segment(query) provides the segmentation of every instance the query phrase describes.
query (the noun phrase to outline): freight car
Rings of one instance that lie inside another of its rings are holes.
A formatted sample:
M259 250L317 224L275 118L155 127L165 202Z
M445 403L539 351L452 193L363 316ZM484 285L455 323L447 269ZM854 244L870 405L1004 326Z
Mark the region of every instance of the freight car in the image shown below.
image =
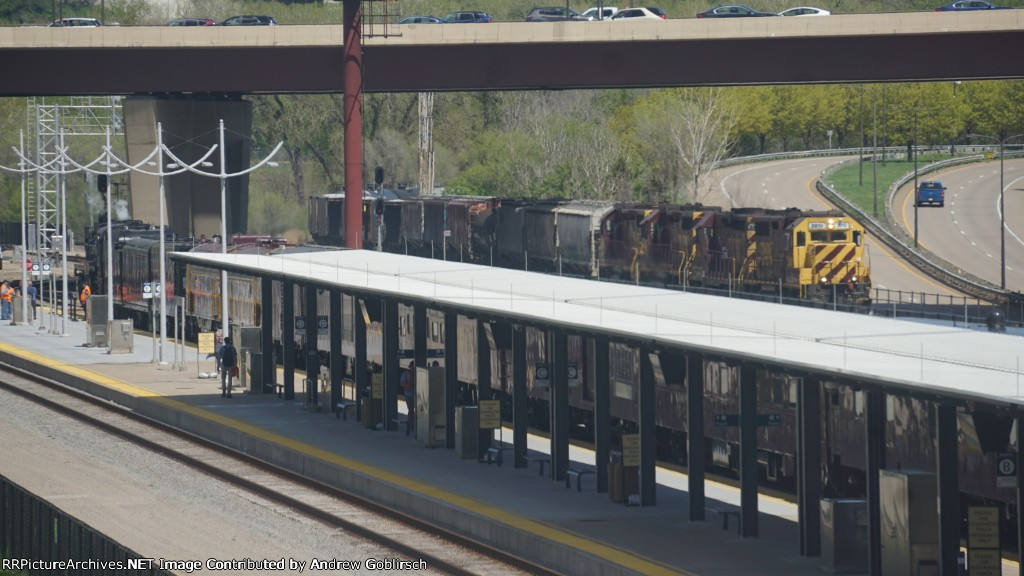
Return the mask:
M508 200L491 197L439 196L400 198L385 201L363 198L364 247L420 256L576 276L687 289L740 292L820 304L833 303L856 307L870 305L871 280L862 226L838 211L731 209L697 205L645 205L588 201ZM310 197L310 231L318 244L341 245L344 194Z
M144 284L160 284L160 232L158 227L135 220L120 220L111 223L114 239L111 250L114 315L116 319L132 319L135 328L150 329L156 313L153 299L144 297ZM220 276L207 269L196 269L191 275L188 269L173 264L168 255L173 252L202 251L221 251L220 241L196 241L192 238L183 238L165 228L164 244L166 280L160 290L171 300L176 294L176 287L192 286L187 304L188 334L193 338L198 329L209 329L219 316L220 306ZM101 224L91 230L86 239L86 264L81 281L89 282L93 294L105 294L107 289L107 241L106 224ZM265 235L244 235L236 234L229 239L228 252L268 253L287 244L284 240ZM246 315L246 303L233 300L229 312L237 318L251 318L252 314Z

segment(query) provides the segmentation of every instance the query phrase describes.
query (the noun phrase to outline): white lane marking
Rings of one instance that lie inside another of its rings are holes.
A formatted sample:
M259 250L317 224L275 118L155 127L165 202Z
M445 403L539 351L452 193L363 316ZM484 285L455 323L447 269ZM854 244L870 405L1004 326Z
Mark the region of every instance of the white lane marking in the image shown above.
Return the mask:
M1004 223L1005 230L1011 234L1016 241L1024 247L1024 241L1007 225L1005 225L1005 221L1003 218L1002 212L1000 209L1000 197L997 197L996 202L996 211L1000 218L1000 221ZM1017 182L1024 179L1024 177L1019 177L1006 184L1001 194L1002 194Z

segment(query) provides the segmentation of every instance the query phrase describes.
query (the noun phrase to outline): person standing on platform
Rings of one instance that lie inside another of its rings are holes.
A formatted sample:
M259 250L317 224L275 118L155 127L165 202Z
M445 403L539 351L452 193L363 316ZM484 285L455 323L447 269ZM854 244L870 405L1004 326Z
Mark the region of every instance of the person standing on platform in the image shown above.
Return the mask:
M0 286L0 320L11 320L11 306L14 290L8 282L4 281Z
M408 369L401 374L400 383L407 408L407 432L412 429L415 412L415 361L409 361Z
M91 290L88 284L89 283L85 283L82 288L79 296L79 300L82 306L83 317L88 318L87 311L88 300L91 295Z
M233 346L231 337L225 337L220 357L222 388L222 397L231 398L232 380L236 374L238 357L236 348Z
M25 291L25 295L29 300L32 312L32 321L36 320L37 316L38 296L38 292L36 286L30 281L29 281Z

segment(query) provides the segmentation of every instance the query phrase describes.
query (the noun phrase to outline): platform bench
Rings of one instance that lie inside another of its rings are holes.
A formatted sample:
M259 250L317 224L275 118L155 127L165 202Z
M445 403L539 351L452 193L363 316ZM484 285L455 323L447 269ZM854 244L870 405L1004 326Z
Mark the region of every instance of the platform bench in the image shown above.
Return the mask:
M722 525L723 530L729 530L729 521L730 517L736 518L737 532L739 535L742 531L741 510L722 508L712 508L711 510L721 515L723 520Z
M336 418L340 418L347 421L348 409L356 407L356 403L352 401L346 401L344 400L336 404Z
M496 447L489 447L481 459L481 463L490 464L496 464L500 467L503 462L503 451L511 449L510 447L500 446Z
M409 436L411 432L411 424L412 420L406 415L401 414L397 414L393 419L392 417L392 422L399 426L405 424L406 431L404 435Z
M549 464L551 460L549 456L532 457L528 456L526 458L527 462L538 462L539 473L540 477L544 475L545 464Z
M582 491L581 487L582 477L587 474L595 474L594 470L575 468L568 468L566 472L566 488L570 490L572 477L576 478L577 491L580 492Z
M283 398L284 392L284 384L272 383L270 384L265 384L265 386L273 387L275 390L278 398Z

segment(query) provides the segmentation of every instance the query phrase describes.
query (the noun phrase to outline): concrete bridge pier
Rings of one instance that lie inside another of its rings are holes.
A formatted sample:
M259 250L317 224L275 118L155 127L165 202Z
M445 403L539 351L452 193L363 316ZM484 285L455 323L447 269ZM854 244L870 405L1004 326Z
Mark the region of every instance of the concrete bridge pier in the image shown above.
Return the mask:
M223 118L225 126L226 173L240 172L250 166L251 152L252 102L220 96L179 97L133 96L124 99L123 110L129 162L134 164L143 160L157 145L157 122L162 123L164 143L183 161L194 162L219 141L218 122ZM211 238L220 232L221 212L220 179L187 173L164 178L167 225L179 235ZM129 210L132 218L159 225L159 177L132 172L130 178ZM227 219L226 230L228 235L247 232L249 195L248 190L249 176L227 178ZM201 168L205 173L220 174L220 152L215 152L208 160L214 165ZM164 171L172 161L164 155ZM157 166L144 166L146 170L156 172ZM115 210L111 217L127 217Z

